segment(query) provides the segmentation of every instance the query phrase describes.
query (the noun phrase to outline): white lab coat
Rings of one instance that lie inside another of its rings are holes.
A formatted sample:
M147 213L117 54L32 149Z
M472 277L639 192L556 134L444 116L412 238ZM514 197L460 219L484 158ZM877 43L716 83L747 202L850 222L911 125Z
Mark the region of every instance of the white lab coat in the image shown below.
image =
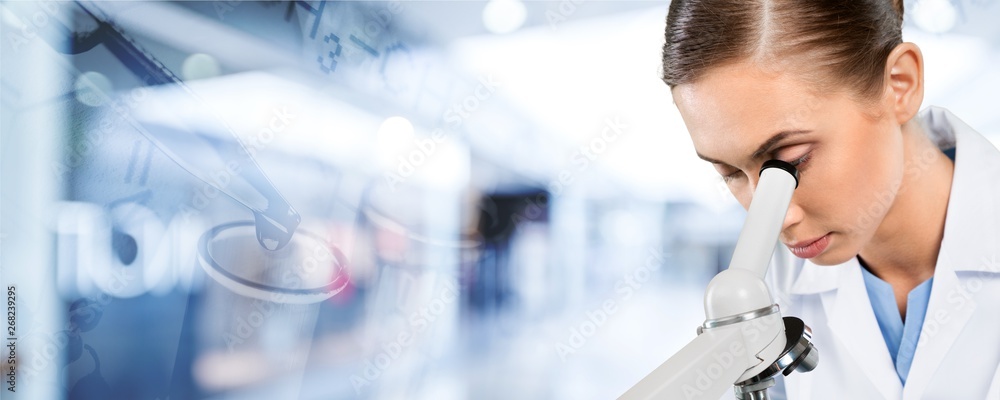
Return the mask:
M782 377L770 391L773 399L953 399L983 399L1000 400L1000 234L1000 151L986 139L945 109L930 106L919 114L933 140L942 148L956 146L956 161L944 232L928 306L918 346L904 387L899 380L867 294L860 265L856 258L836 266L819 266L793 256L780 244L766 279L784 316L799 316L812 330L814 343L819 352L819 364L814 371Z

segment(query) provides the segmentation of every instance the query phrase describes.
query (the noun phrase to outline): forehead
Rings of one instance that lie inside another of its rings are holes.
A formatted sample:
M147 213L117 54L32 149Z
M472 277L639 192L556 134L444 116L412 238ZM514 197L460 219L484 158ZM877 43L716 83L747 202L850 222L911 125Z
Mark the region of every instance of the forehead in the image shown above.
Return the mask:
M809 123L814 113L822 107L821 99L805 81L790 73L764 71L748 63L739 63L714 68L695 82L679 85L672 91L674 99L691 136L697 151L705 156L726 160L747 156L761 143L777 132L785 130L810 129Z

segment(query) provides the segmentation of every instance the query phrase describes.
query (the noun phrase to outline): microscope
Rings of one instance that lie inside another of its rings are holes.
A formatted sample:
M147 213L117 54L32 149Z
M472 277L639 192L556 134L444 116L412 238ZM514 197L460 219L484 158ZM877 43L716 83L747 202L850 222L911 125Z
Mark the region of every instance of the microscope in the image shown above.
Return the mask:
M759 180L729 267L715 276L707 287L704 300L706 319L697 329L697 337L622 395L619 400L660 399L719 399L732 384L738 400L765 400L769 398L767 390L775 384L774 377L779 373L787 375L794 371L805 372L813 370L818 362L818 353L811 341L811 331L800 319L781 315L764 280L793 192L798 184L798 172L791 164L778 160L768 160L761 166Z

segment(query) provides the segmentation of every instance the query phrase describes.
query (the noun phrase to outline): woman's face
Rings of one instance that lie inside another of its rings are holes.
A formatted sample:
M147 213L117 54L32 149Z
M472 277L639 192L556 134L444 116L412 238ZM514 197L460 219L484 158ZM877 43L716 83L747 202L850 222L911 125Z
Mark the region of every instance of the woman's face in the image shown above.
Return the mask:
M779 159L797 166L801 177L782 227L780 239L797 255L820 265L836 265L856 256L871 238L893 203L903 176L904 158L902 134L891 118L877 118L872 115L891 115L892 100L889 96L866 108L844 92L824 94L818 93L792 73L766 72L748 63L740 63L712 69L696 82L676 86L672 93L699 156L711 162L742 206L748 209L758 178L759 167L768 159Z

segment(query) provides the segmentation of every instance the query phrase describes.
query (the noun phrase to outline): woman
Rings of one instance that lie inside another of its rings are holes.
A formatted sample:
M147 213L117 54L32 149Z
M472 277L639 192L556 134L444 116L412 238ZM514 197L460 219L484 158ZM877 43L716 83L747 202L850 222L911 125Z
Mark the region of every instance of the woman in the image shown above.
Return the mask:
M812 372L784 377L771 391L772 398L811 399L1000 399L1000 151L945 109L931 107L922 111L924 62L918 46L901 41L902 4L885 0L794 1L790 0L674 0L669 7L663 53L663 74L700 157L712 163L740 203L748 208L763 160L775 158L790 162L800 170L800 184L794 193L780 236L789 251L779 251L768 273L769 284L784 315L798 316L813 329L813 340L820 352L819 366Z

